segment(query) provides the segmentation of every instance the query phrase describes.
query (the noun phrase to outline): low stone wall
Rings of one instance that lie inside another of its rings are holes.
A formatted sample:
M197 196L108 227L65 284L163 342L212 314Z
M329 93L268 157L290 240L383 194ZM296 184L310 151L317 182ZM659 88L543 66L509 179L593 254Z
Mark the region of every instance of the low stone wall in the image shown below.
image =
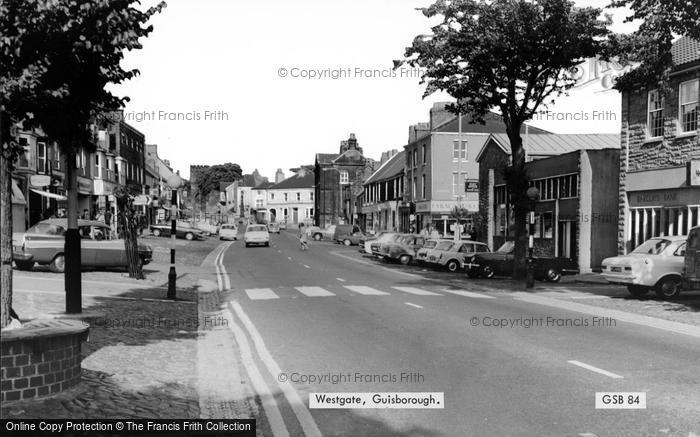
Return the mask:
M25 324L19 329L3 330L0 336L2 378L1 383L1 402L21 400L58 393L74 386L80 382L82 356L81 355L81 343L87 339L89 325L77 320L35 320Z

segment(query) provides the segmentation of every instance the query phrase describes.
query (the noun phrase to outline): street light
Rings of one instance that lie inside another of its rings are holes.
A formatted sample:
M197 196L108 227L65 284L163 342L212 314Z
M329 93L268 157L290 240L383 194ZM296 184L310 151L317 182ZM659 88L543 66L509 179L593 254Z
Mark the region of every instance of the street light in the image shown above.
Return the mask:
M182 180L178 175L174 174L168 178L167 182L172 191L171 194L171 240L172 246L170 252L171 264L168 276L168 284L167 299L176 299L176 283L175 256L177 217L177 205L178 189L182 184Z
M539 190L534 187L530 187L526 192L529 202L529 213L528 220L529 226L528 257L526 267L526 288L534 288L534 262L533 258L534 240L534 233L535 213L534 211L536 202L539 197Z

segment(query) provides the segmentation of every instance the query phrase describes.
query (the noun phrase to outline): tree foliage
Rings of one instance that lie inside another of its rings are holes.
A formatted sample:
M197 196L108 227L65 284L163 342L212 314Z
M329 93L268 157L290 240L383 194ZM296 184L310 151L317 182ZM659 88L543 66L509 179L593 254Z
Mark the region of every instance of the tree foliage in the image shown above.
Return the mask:
M233 163L226 163L224 164L210 166L206 171L200 173L197 177L196 185L197 191L196 195L202 200L206 200L211 192L218 190L221 182L232 182L242 179L242 171L240 165Z
M429 7L420 9L427 18L440 20L432 29L432 35L418 35L406 50L402 61L396 61L395 65L406 63L424 70L420 83L426 83L425 97L439 91L445 91L456 99L456 103L449 105L447 110L470 115L474 121L483 122L487 113L494 110L501 114L510 141L512 165L509 171L508 187L515 206L516 259L514 275L520 276L524 268L525 242L525 223L527 179L524 169L525 157L520 132L522 124L576 84L575 67L586 59L604 53L609 32L607 28L611 21L609 17L601 18L601 9L575 7L573 1L562 0L438 0Z
M671 48L676 35L685 35L700 41L700 4L695 0L612 0L611 7L628 7L632 12L625 21L642 20L639 27L634 33L613 35L609 49L610 56L617 56L622 64L638 63L637 67L617 78L615 89L626 90L642 84L653 83L665 89L673 64L671 54Z

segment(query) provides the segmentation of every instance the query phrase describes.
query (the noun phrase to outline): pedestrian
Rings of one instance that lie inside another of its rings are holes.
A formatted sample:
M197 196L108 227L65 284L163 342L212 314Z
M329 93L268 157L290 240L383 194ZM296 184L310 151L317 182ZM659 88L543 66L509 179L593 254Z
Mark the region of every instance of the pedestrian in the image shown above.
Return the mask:
M308 249L308 245L307 236L305 229L305 226L302 222L299 226L299 230L298 237L300 241L300 249L303 251Z
M107 209L104 214L104 220L105 224L111 228L112 226L112 214L110 209Z
M424 227L422 231L421 229L420 235L421 237L428 238L429 236L429 226L425 226L425 229Z
M433 239L440 239L440 234L435 227L431 227L430 238Z
M90 214L88 209L84 209L82 216L83 219L85 220L89 220L90 218Z
M470 240L475 241L477 241L477 235L476 228L472 226L469 231Z

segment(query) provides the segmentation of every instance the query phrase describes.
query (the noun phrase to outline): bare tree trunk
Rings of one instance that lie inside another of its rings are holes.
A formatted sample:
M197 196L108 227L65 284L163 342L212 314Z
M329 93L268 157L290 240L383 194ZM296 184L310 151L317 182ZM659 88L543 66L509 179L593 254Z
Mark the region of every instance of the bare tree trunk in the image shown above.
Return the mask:
M10 309L12 305L12 203L12 182L10 170L11 165L10 158L10 153L6 158L5 149L3 141L7 141L9 146L9 138L5 139L2 135L2 111L0 111L0 144L2 151L0 154L0 257L1 261L0 270L0 328L3 328L10 323Z
M68 228L65 235L65 245L64 249L65 257L65 267L64 280L66 296L66 313L82 313L82 307L81 258L81 246L80 235L78 229L78 199L75 143L71 144L65 156L67 208L67 220Z
M528 202L527 194L528 180L524 167L525 163L525 151L522 145L522 139L520 135L520 125L516 126L512 126L508 131L512 154L512 166L507 177L508 190L511 196L511 204L513 205L514 223L514 257L512 279L524 279L526 274L526 259L528 239L527 232L527 224Z
M132 202L126 193L126 198L119 199L121 213L119 214L119 218L123 234L125 248L127 259L127 266L130 278L142 279L144 278L141 260L138 253L137 233L137 225Z

